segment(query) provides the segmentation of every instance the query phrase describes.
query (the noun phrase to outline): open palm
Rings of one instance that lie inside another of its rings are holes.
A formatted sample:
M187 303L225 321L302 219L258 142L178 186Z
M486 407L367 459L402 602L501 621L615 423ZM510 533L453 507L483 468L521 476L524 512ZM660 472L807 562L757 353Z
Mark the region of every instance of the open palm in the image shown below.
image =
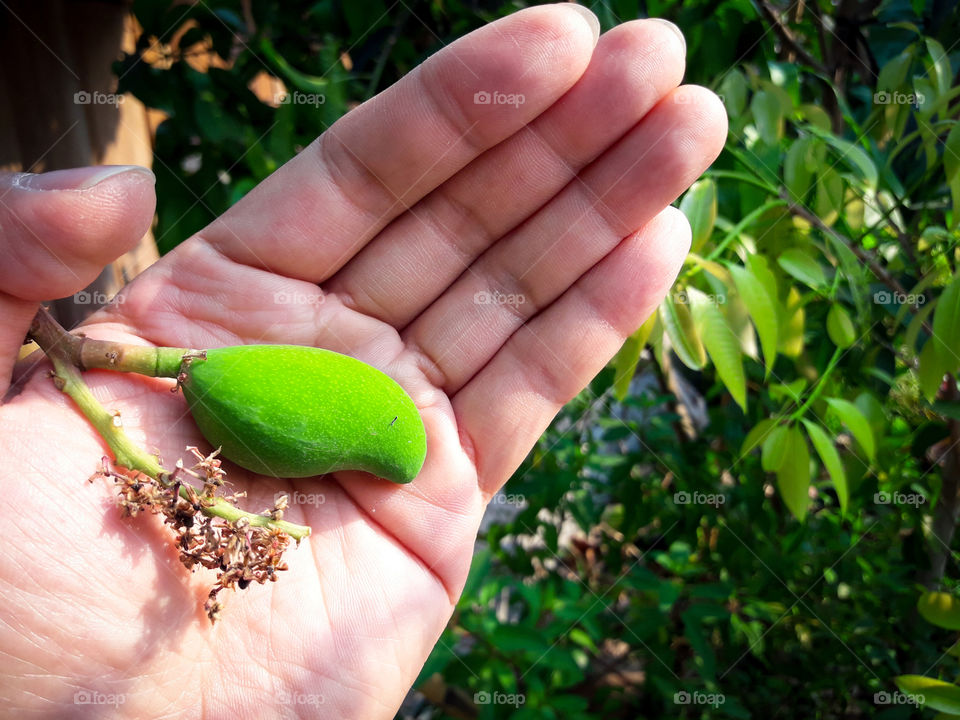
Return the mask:
M683 72L683 42L669 25L650 21L627 22L598 42L583 14L561 5L529 9L487 26L443 50L390 89L348 115L218 220L152 267L82 328L89 336L197 348L250 343L290 343L330 348L376 365L399 381L415 400L427 427L428 455L419 478L402 487L355 472L295 481L255 477L230 466L227 475L255 512L270 507L278 490L296 495L286 518L312 527L313 535L286 556L290 567L278 583L225 594L224 620L211 628L201 609L211 575L186 573L154 518L120 519L107 484L85 484L105 447L68 399L39 371L19 385L0 409L0 450L6 478L0 575L0 639L6 672L0 690L8 704L58 716L81 715L391 718L444 627L465 581L484 504L516 468L560 407L594 376L661 300L680 267L689 239L684 219L666 206L713 161L726 133L720 102L704 89L678 86ZM55 189L80 175L6 177L0 190L0 246L13 261L0 267L0 393L6 387L19 343L40 298L70 294L141 235L154 209L150 176L129 170L82 189ZM189 444L207 448L168 381L96 371L86 377L103 404L121 412L130 436L172 465Z

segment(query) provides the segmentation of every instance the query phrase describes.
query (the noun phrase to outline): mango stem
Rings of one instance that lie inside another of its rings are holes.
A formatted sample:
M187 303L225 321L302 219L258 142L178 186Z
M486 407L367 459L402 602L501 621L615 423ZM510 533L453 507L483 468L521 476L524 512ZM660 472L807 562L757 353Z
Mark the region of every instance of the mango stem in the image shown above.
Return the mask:
M45 308L41 307L35 315L29 331L30 335L49 357L51 349L56 348L57 354L79 370L106 369L123 372L131 372L153 377L177 378L184 355L198 352L183 348L153 347L138 346L111 341L97 340L70 333L60 326Z
M182 355L192 351L173 348L144 348L116 343L103 343L72 335L56 322L45 308L40 308L31 326L30 334L53 364L55 386L70 397L110 448L118 465L151 477L167 487L171 484L172 473L163 468L156 456L148 453L133 442L125 432L119 415L111 413L98 401L82 378L81 369L99 367L132 372L142 372L131 368L135 366L162 372L146 372L142 374L160 377L176 377L179 371ZM233 522L245 517L251 525L281 530L298 542L311 534L310 527L273 519L269 516L246 512L221 497L215 497L211 504L200 507L203 514ZM83 348L86 343L100 343L93 352L97 355L103 347L111 346L122 348L125 368L117 365L83 365ZM166 374L171 366L166 353L153 355L126 352L130 350L163 350L177 353L176 368L171 374ZM181 485L179 495L190 502L190 488Z

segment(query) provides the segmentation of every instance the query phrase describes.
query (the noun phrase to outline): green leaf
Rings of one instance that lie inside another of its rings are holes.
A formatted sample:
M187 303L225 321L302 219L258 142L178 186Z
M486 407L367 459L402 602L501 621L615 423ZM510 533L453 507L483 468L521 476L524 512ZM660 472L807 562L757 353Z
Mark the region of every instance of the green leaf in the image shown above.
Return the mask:
M612 362L615 373L613 387L614 395L618 401L623 401L626 397L642 351L657 319L657 313L653 313L638 330L628 337Z
M819 425L806 419L801 420L807 429L807 433L823 464L827 470L833 482L840 503L841 513L846 513L849 500L849 489L845 470L837 449L834 443Z
M768 377L776 358L778 334L776 307L776 299L771 297L761 281L750 271L737 265L729 265L729 269L737 291L747 309L757 331L763 354L765 369L765 376Z
M855 398L854 403L860 410L869 423L874 434L875 438L882 437L886 430L887 422L887 415L884 407L871 392L863 391Z
M848 313L842 305L835 303L831 307L828 313L827 322L827 329L828 335L833 343L840 349L845 349L852 345L857 338L856 330Z
M933 66L930 75L931 79L935 82L938 97L949 91L952 83L952 74L950 60L943 47L939 42L932 38L927 37L926 42L927 47Z
M917 348L917 341L920 331L927 320L937 303L937 299L926 302L920 310L913 317L910 322L904 335L903 345L908 348L910 352L916 352Z
M778 263L784 270L795 278L815 289L823 287L827 282L823 270L816 261L799 248L791 248L782 253L778 259Z
M960 276L953 279L940 296L933 320L933 341L942 366L946 372L952 372L960 366Z
M761 255L750 255L747 259L747 266L751 273L757 278L767 291L768 296L774 301L778 301L778 289L776 277L770 268L767 258Z
M866 152L860 146L810 125L809 130L832 146L839 154L841 159L852 169L853 169L869 189L876 190L878 183L879 175L876 165Z
M730 274L725 266L715 261L706 259L693 252L689 252L686 260L703 269L718 279L722 281L724 285L728 285L731 281Z
M951 713L960 713L960 687L937 679L916 675L903 675L893 678L903 694L916 696L921 705L940 711ZM923 700L918 699L921 695Z
M806 121L824 131L829 132L831 129L831 119L828 113L822 108L815 104L804 104L800 106L801 113Z
M771 91L758 91L752 99L750 107L758 133L763 142L769 146L775 147L778 143L783 134L783 127L784 123L781 102Z
M956 229L960 223L960 122L955 122L946 139L944 146L943 164L947 183L951 196L953 214L950 229Z
M266 36L261 36L260 43L260 48L263 53L277 69L281 75L302 91L322 94L329 89L329 83L325 78L306 74L297 70L282 56L277 52L272 43Z
M827 403L839 419L850 431L862 448L871 462L875 461L875 442L874 435L868 420L857 406L850 402L839 398L828 398Z
M779 491L790 512L799 520L803 520L806 514L809 498L810 472L810 460L809 449L803 436L799 429L792 426L787 432L785 439L785 450L783 459L779 468L776 472Z
M746 383L741 350L739 340L714 302L705 294L694 288L688 288L687 292L690 299L693 316L702 338L703 343L713 362L720 378L740 407L746 412Z
M779 383L769 385L769 391L771 398L777 401L781 401L785 398L796 404L799 404L803 392L809 382L803 377L799 377L789 383Z
M676 304L669 293L660 306L660 317L666 333L677 356L687 367L696 370L702 369L706 363L706 352L689 310L684 304Z
M767 472L774 472L778 470L783 463L786 456L788 441L788 426L782 425L772 430L766 437L762 444L761 463L762 469Z
M757 343L757 336L748 311L741 297L735 293L724 295L726 302L722 304L721 310L730 328L737 338L743 354L759 363L761 359L760 349ZM728 294L732 289L733 283L731 278L728 282Z
M741 116L745 108L748 90L748 86L746 80L741 72L736 69L731 69L725 76L718 89L719 93L723 98L729 117L734 118Z
M778 350L789 357L796 358L803 352L804 342L805 314L802 297L796 287L790 287L782 318L779 322Z
M808 158L811 154L811 147L812 139L804 137L794 141L787 152L784 164L784 180L789 196L794 203L801 204L811 184L812 178L812 173L808 167Z
M960 599L949 593L943 592L925 592L919 599L917 606L920 615L928 622L939 627L950 630L960 630Z
M926 289L935 283L937 276L936 272L930 272L913 287L907 295L907 298L899 298L901 302L895 318L897 324L901 323L906 315L915 304L921 307L921 313L925 306L929 306L926 296L923 294ZM907 300L911 302L902 301Z
M936 398L946 372L941 361L940 356L936 351L935 343L932 338L927 341L919 357L918 379L921 392L929 403L933 403Z
M767 418L758 422L748 433L740 449L740 454L744 456L749 453L764 442L773 428L777 426L778 420L774 418Z
M911 47L908 48L892 58L886 63L880 71L878 78L877 87L878 91L891 90L897 90L902 87L906 79L907 73L913 60L913 52Z
M709 178L705 178L693 184L680 202L679 208L686 215L691 227L691 251L695 253L699 251L708 240L716 223L717 211L717 194L715 182Z
M580 628L575 627L569 631L569 637L572 642L588 649L595 653L599 652L597 647L593 640L587 632Z
M842 177L834 168L827 166L820 171L816 185L815 209L816 213L826 225L831 226L836 221L843 209L844 199L844 186Z

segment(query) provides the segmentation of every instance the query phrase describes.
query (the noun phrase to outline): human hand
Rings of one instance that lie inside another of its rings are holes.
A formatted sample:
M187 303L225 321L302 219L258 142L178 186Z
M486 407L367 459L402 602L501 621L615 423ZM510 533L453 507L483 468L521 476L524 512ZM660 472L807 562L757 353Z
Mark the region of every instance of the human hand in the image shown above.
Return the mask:
M626 22L594 42L591 25L567 4L526 9L473 33L442 51L390 89L349 114L219 219L150 268L82 327L90 337L198 348L247 343L316 345L355 356L393 375L413 397L427 426L428 456L419 478L401 487L354 472L296 481L255 477L231 466L228 476L254 511L271 506L278 491L299 499L285 517L313 528L312 537L288 553L289 570L277 584L251 587L228 598L222 622L211 628L201 609L211 578L186 573L155 522L118 516L109 487L84 483L103 453L103 443L43 373L35 373L0 409L0 453L6 469L5 545L0 566L5 676L0 694L11 706L56 716L79 712L74 693L99 693L117 700L119 715L198 717L324 716L350 718L392 717L444 627L464 583L485 501L506 481L564 402L581 390L661 301L686 255L690 230L669 203L703 171L721 149L727 121L719 100L702 88L677 88L683 72L683 44L670 26L654 21ZM0 269L0 393L39 299L73 293L141 236L153 215L150 176L131 170L84 189L29 189L48 176L5 177L0 188L0 247L7 260ZM168 381L93 371L86 378L103 403L121 411L128 434L171 464L190 445L205 446ZM475 103L480 92L513 94L514 104ZM58 181L76 186L79 171Z

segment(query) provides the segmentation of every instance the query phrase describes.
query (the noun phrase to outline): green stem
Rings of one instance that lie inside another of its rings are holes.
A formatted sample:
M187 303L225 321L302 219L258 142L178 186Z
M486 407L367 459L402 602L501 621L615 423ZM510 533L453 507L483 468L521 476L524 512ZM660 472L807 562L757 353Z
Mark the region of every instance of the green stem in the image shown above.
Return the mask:
M182 348L152 347L139 346L111 341L96 340L66 332L53 318L47 310L41 307L35 316L30 329L30 334L47 355L55 348L59 356L80 370L99 369L138 373L146 376L176 378L179 373L184 356L198 351Z
M843 352L838 346L834 352L818 383L813 389L805 402L789 417L789 422L794 422L803 416L811 405L817 400L822 393L827 380L832 373L838 363Z
M53 364L55 373L54 382L59 389L71 398L106 443L114 455L117 464L150 477L168 487L172 473L163 468L157 457L148 453L136 445L123 430L120 416L109 412L95 397L83 379L80 370L72 361L76 356L70 352L77 347L72 340L82 340L66 332L45 309L40 309L31 328L31 335ZM278 528L298 542L311 533L310 528L285 521L274 520L268 516L251 513L241 510L225 499L216 497L210 506L202 505L201 512L207 516L218 517L231 522L246 518L252 526ZM180 487L180 496L187 500L191 500L187 487ZM178 350L181 358L186 351ZM153 367L161 367L156 362Z
M67 362L55 350L47 353L54 366L55 374L54 384L73 400L101 437L106 441L118 465L141 472L155 479L170 475L160 464L156 457L148 454L139 448L122 429L120 416L110 413L95 397L83 380L79 370Z

